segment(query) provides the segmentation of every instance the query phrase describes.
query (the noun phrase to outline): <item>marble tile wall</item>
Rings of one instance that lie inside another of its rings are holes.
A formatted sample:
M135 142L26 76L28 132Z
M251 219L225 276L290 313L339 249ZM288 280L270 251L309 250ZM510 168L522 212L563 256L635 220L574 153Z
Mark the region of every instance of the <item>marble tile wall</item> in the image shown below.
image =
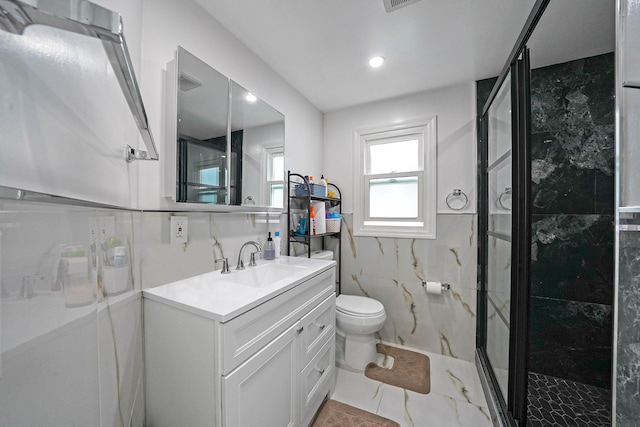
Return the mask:
M227 258L231 267L236 265L239 251L243 243L252 240L264 245L267 240L269 230L273 233L279 229L283 236L287 226L280 227L280 214L240 214L189 212L174 213L188 217L189 240L187 244L171 244L169 237L170 216L175 214L171 212L143 212L142 217L142 232L144 240L142 258L143 289L168 283L214 270L214 263L216 259ZM245 251L245 263L250 255ZM219 263L215 269L221 268Z
M614 251L614 54L606 54L532 70L531 87L532 113L532 223L530 371L601 387L611 388L612 322Z
M184 245L169 244L169 212L146 212L10 200L0 195L0 360L0 426L17 426L50 425L53 419L57 425L143 426L145 422L144 404L142 288L154 286L213 270L213 259L227 257L234 266L240 245L247 240L266 241L267 229L274 231L278 226L279 216L190 213L178 213L189 217L189 243ZM83 245L86 252L90 252L90 223L108 217L114 224L113 232L131 252L129 278L122 285L122 292L108 294L105 277L93 283L94 299L84 306L67 308L63 290L55 285L60 245ZM21 299L22 284L26 277L34 292L33 298Z
M346 294L368 296L379 300L385 307L387 319L378 337L384 341L405 345L412 348L470 361L474 361L476 326L477 258L477 239L476 214L437 215L437 239L431 240L361 237L353 237L352 228L353 214L343 214L342 257L342 280L341 291ZM451 290L438 295L427 294L421 284L422 280L451 283Z
M640 417L640 384L638 380L640 376L640 230L640 218L635 214L628 214L621 216L620 221L634 224L631 231L619 231L619 256L617 330L617 341L616 398L616 425L620 427L627 427L636 426Z

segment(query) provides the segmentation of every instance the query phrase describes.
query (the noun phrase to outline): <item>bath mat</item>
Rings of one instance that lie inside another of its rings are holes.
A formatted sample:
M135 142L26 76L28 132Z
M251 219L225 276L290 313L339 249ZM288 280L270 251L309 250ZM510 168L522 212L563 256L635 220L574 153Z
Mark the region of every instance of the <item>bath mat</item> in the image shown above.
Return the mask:
M369 363L365 369L365 376L371 379L417 392L422 394L426 394L430 392L430 361L428 356L411 351L398 348L378 343L376 347L377 352L394 358L394 363L390 369L383 368L374 363Z
M367 426L392 427L401 427L398 423L352 406L333 400L327 400L322 405L315 420L310 427L363 427Z

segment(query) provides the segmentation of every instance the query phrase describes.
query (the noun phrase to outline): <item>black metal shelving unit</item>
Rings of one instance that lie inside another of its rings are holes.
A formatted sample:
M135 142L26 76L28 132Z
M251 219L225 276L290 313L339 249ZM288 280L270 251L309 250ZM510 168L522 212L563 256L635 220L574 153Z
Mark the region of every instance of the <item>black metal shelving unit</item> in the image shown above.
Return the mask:
M287 176L287 192L288 196L287 213L287 255L290 255L291 244L296 243L306 245L307 253L307 257L311 257L311 241L318 238L321 243L321 249L325 249L325 238L338 239L338 249L335 256L337 263L337 292L340 293L341 275L341 231L312 235L310 219L310 207L312 202L324 202L326 209L335 209L341 217L341 191L334 183L328 183L328 190L334 192L338 197L323 197L313 195L312 187L308 177L300 174L288 171ZM299 222L293 220L294 215L306 216L306 229L304 234L298 235L295 232ZM302 193L304 195L296 195L295 188L298 184L304 186Z

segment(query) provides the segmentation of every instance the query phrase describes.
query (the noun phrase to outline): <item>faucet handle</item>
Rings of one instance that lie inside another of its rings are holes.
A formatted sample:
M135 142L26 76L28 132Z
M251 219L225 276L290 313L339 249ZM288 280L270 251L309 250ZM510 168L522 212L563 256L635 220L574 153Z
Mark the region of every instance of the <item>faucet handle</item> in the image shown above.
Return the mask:
M256 254L262 252L260 251L256 252L251 252L250 257L249 267L250 266L257 266L255 256Z
M35 276L24 276L22 282L21 290L19 295L18 295L17 299L30 299L36 295L32 287L32 283L34 279L39 279Z
M227 258L220 258L222 259L217 259L214 261L214 265L217 265L217 263L222 262L223 266L222 264L221 274L229 274L230 272Z

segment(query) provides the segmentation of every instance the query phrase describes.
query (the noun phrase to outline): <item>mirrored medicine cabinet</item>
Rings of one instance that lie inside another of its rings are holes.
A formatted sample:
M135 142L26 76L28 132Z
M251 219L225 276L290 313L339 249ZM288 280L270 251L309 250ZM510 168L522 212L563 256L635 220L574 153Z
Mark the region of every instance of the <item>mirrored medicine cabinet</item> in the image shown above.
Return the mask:
M228 78L183 48L178 46L174 60L167 64L167 95L165 165L165 196L179 203L190 203L217 210L239 205L249 211L283 209L284 191L284 136L285 120L284 115L234 81Z

